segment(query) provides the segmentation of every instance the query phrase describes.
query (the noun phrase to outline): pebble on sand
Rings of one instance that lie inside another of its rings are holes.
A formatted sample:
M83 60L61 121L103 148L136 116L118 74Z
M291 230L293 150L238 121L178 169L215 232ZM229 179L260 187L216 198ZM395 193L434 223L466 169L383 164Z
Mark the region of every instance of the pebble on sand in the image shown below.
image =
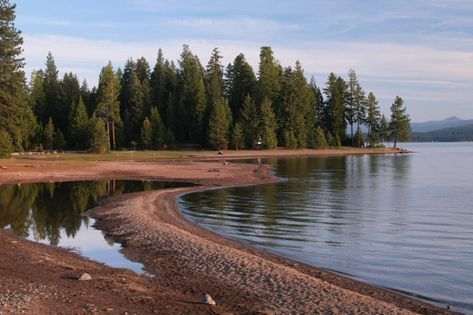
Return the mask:
M87 281L92 280L92 277L87 273L83 273L78 277L78 281Z
M209 294L205 293L203 296L201 303L203 304L210 305L216 305L216 303Z

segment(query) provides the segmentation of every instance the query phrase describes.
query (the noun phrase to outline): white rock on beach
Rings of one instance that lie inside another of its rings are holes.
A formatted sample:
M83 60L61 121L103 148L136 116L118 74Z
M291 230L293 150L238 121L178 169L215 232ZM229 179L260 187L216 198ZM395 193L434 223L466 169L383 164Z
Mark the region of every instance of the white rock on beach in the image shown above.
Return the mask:
M201 302L202 304L211 305L216 305L216 303L209 294L205 293L207 294L204 294Z
M92 277L87 273L82 273L78 279L78 281L87 281L92 280Z

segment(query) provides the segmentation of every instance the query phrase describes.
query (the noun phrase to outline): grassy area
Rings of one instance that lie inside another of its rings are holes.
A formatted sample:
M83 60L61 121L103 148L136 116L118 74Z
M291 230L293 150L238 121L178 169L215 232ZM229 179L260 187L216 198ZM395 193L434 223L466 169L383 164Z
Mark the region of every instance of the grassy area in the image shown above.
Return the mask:
M360 154L371 153L390 153L395 152L391 149L387 148L353 148L343 147L341 148L335 148L316 150L303 149L299 150L286 150L282 149L266 150L242 150L238 151L230 150L226 150L223 155L218 155L217 151L201 150L152 151L113 151L108 153L98 154L79 152L47 153L31 153L15 154L12 158L19 161L62 161L81 162L85 163L99 161L150 161L200 158L235 158L263 156L288 156L311 155L315 156L320 155Z
M56 160L61 161L61 160L82 161L152 161L162 159L174 159L198 157L212 156L216 156L215 151L111 151L113 152L99 154L71 152L55 153L32 153L34 154L26 153L13 156L14 159L23 160L43 160L52 161Z

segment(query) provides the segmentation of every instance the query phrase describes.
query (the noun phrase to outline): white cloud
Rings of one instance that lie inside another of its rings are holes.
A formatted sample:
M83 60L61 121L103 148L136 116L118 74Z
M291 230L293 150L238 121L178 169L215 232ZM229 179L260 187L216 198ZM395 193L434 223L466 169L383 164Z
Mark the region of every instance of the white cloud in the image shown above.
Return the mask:
M419 116L425 112L424 106L428 104L454 102L459 109L462 105L464 110L461 114L470 116L471 110L468 106L473 88L473 53L466 51L459 51L416 45L404 45L373 43L300 43L291 47L273 46L276 57L283 66L293 65L299 59L307 75L314 73L319 84L324 84L328 73L333 72L345 76L350 67L356 70L362 83L367 91L373 91L388 104L395 95L401 95L412 104L419 104L414 106L412 112ZM25 35L24 54L27 65L27 71L44 67L45 58L49 50L54 54L58 68L63 72L73 71L81 78L86 78L90 85L95 85L101 68L110 60L116 66L122 66L129 57L138 58L144 55L153 67L158 49L162 48L166 58L177 60L182 50L182 44L189 44L192 51L200 57L201 62L205 65L213 48L218 47L224 56L223 63L228 65L240 52L244 54L257 72L260 47L268 44L263 42L185 40L146 42L120 42L58 36L33 36Z
M440 85L443 81L473 81L473 52L446 50L440 50L425 46L367 43L304 43L291 47L273 46L276 57L284 65L293 65L296 60L300 60L307 73L324 73L335 72L343 75L349 68L353 68L364 76L427 81L426 83L433 81ZM105 64L110 60L117 65L123 64L128 57L136 57L145 56L152 63L159 47L163 49L167 57L173 59L178 58L182 48L182 44L189 44L194 53L200 57L204 64L214 47L219 47L225 57L224 62L229 63L238 53L243 52L255 67L258 61L259 48L267 43L261 42L214 41L204 40L185 40L150 42L120 42L59 36L31 36L25 35L24 56L29 67L36 67L43 64L48 51L52 51L59 65L88 65L92 67Z

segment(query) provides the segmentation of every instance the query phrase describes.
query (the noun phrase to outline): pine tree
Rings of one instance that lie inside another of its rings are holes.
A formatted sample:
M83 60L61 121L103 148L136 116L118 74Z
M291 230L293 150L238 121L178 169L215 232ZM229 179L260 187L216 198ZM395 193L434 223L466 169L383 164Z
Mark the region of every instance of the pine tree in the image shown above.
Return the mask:
M345 111L347 100L347 87L345 81L341 78L332 73L329 76L324 92L327 98L326 100L325 113L324 113L326 124L326 131L332 135L334 139L334 142L340 142L346 138L346 128ZM330 145L334 146L333 144L329 143Z
M115 130L116 126L121 120L119 111L120 107L118 98L119 96L120 86L119 79L117 78L110 61L107 66L103 67L99 78L98 99L98 106L96 110L96 115L104 120L106 125L107 135L111 141L112 149L116 149L116 134Z
M258 133L259 123L259 116L257 108L255 103L249 94L244 99L243 105L241 111L241 124L243 131L245 142L246 148L250 149L258 143L259 137Z
M391 107L391 120L389 125L390 135L394 142L393 147L396 149L397 141L404 141L409 140L410 136L410 120L409 116L406 112L406 108L403 105L403 100L400 96L396 96L395 100Z
M53 123L52 118L49 118L48 122L44 128L44 137L46 145L46 148L49 150L53 150L54 146L53 148L55 133L55 128Z
M326 137L326 139L328 146L333 147L337 146L336 145L335 140L331 133L329 132L327 132Z
M88 137L89 119L84 103L81 96L78 104L74 108L73 112L72 112L69 120L69 124L71 132L71 139L72 147L76 149L82 149L82 150L87 148Z
M110 150L110 144L104 121L98 118L94 114L91 118L89 123L90 125L89 129L90 131L90 139L89 148L90 152L95 153L102 153L106 152Z
M298 145L297 139L293 131L287 130L285 130L283 134L283 139L285 148L288 149L297 149Z
M165 61L162 50L160 48L158 51L156 63L152 73L150 82L151 88L151 98L152 104L158 105L158 109L161 114L165 114L167 109L166 109L168 93L166 86L166 74Z
M29 95L30 106L33 110L36 117L41 121L46 120L42 118L45 116L46 104L44 85L44 72L41 70L31 72L31 77L29 87L30 92Z
M44 116L39 118L42 124L46 124L51 117L54 122L62 118L61 112L59 109L60 106L59 101L59 87L58 70L55 63L54 58L50 51L47 56L46 61L44 73L44 89L46 105L45 107Z
M71 73L65 73L62 80L59 83L59 91L58 106L57 110L58 116L54 122L56 127L64 134L70 137L70 131L68 127L69 120L68 118L74 107L78 103L81 96L80 88L80 84L79 80L75 74Z
M314 148L321 149L326 148L328 144L327 145L327 141L323 131L322 128L318 127L315 132L315 143Z
M316 84L314 77L312 75L309 86L313 94L313 109L315 117L314 123L316 128L319 127L323 128L325 124L324 119L324 102L323 95L319 88Z
M223 149L227 149L229 141L228 142L229 130L231 123L231 112L228 105L227 101L221 96L214 105L211 113L209 118L208 131L208 141L210 146L214 149L222 150Z
M303 148L307 146L311 136L314 132L315 124L315 109L313 105L315 96L312 92L306 80L300 63L296 61L296 66L293 72L290 67L285 70L282 81L280 99L280 112L275 114L279 117L279 122L283 137L283 142L284 146L294 148ZM285 140L291 141L291 143L286 143ZM293 140L295 138L295 144Z
M261 143L262 141L262 146L266 149L272 149L276 148L277 144L277 140L276 133L277 125L276 118L272 109L271 101L267 98L264 98L261 105L260 115L259 134Z
M273 52L271 47L261 47L260 53L260 57L258 79L258 98L259 102L262 102L264 98L268 98L274 105L277 100L278 96L281 89L280 80L280 75L281 71L278 63L273 56Z
M9 133L4 130L0 130L0 157L8 157L13 151L13 147L10 135L9 134Z
M142 143L144 149L150 149L152 144L153 132L150 121L149 121L148 117L146 117L143 122L143 124L141 130L141 145Z
M54 134L54 148L59 151L63 151L63 150L66 145L66 143L64 135L60 129L56 129L55 133Z
M2 141L5 147L9 147L9 139L15 149L22 150L25 145L27 138L31 136L34 129L34 117L28 104L25 93L26 89L24 72L23 71L24 61L21 57L23 40L21 36L21 32L15 28L14 22L16 5L11 5L8 0L0 0L0 102L0 131L3 131ZM7 137L5 133L10 134Z
M389 140L389 124L384 114L383 114L380 121L379 136L383 142L385 142Z
M364 147L365 143L363 134L360 127L357 127L357 130L354 137L353 145L356 147Z
M152 148L155 149L162 149L165 145L167 141L168 133L169 133L162 121L158 110L155 106L151 108L150 119L150 124L152 131Z
M181 93L179 93L181 97L179 109L177 113L176 121L180 121L180 125L176 125L176 133L179 141L191 141L195 143L205 144L206 138L207 124L209 111L204 81L203 69L197 57L193 55L188 46L184 45L180 63L180 75L181 85L180 89Z
M152 98L150 81L151 75L149 64L145 58L142 57L137 60L136 67L137 76L139 81L142 95L143 109L143 114L148 115L150 111L152 102Z
M222 56L217 48L214 48L206 69L206 76L207 96L210 105L218 101L223 95L224 86L223 71L223 67L221 63Z
M229 105L232 111L232 116L235 121L240 121L241 108L242 108L245 97L248 95L254 98L257 86L257 80L252 68L246 60L244 54L239 54L235 59L233 63L228 65L225 77L225 94L229 100Z
M217 48L214 48L206 69L206 88L207 92L208 108L211 114L211 118L209 118L209 144L215 148L215 139L212 139L211 132L212 129L215 129L215 126L210 127L210 119L214 119L217 112L221 110L214 107L218 106L222 106L223 93L224 89L223 67L221 63L222 56ZM227 134L230 126L225 125L228 121L222 122L222 128L227 130ZM221 143L222 148L226 148L228 146L228 142L224 147ZM231 117L227 118L225 113L226 120L231 121ZM205 122L205 118L200 118L203 119ZM231 116L231 110L230 113Z
M367 118L366 122L368 127L368 138L370 146L375 146L378 142L378 137L380 126L381 113L375 95L371 92L370 92L367 99Z
M233 127L231 140L232 148L236 150L243 149L244 147L244 136L242 128L240 123L238 122L236 123L235 123Z

